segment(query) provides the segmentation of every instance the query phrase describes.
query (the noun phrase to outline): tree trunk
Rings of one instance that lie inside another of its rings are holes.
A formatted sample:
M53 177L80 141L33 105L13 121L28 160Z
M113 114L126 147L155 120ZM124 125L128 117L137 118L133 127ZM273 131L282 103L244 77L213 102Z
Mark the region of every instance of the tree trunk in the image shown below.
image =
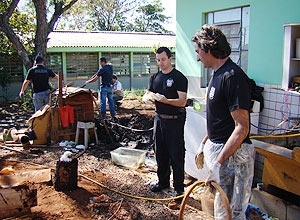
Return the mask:
M47 0L31 0L34 4L36 13L36 30L34 42L34 54L35 56L39 54L45 59L47 54L47 40L49 33L53 31L54 26L58 19L61 15L63 13L74 5L78 0L71 0L67 5L63 5L62 1L54 1L54 12L48 24L47 19ZM29 55L18 36L14 31L9 22L9 20L17 6L20 0L12 0L9 5L6 9L4 13L0 13L0 30L5 34L16 50L18 54L21 58L23 63L27 70L32 67L32 62L29 58Z
M36 10L36 20L37 24L35 37L34 42L35 46L34 51L35 51L35 55L41 55L46 61L46 57L47 37L48 35L47 32L48 27L47 22L47 1L45 0L33 0Z

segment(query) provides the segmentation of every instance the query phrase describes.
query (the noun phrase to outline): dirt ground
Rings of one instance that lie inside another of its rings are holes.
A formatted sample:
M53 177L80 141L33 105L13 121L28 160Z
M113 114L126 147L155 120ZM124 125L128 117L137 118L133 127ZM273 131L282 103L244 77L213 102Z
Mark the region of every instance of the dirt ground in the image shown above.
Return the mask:
M83 219L146 219L157 220L161 219L168 220L177 219L179 211L168 208L168 204L173 200L155 200L172 197L166 193L154 193L149 190L149 186L151 182L156 181L156 168L153 150L152 133L154 106L145 105L136 99L124 100L117 110L118 123L106 122L112 139L107 135L107 131L103 127L100 122L96 123L98 128L98 135L100 143L97 146L92 139L89 146L78 158L78 188L74 190L62 191L55 190L54 185L54 178L58 160L65 151L62 147L35 148L25 149L19 147L15 149L22 152L13 151L0 148L0 169L11 164L16 173L24 167L32 169L44 167L52 169L52 181L44 183L27 183L31 189L37 189L37 201L38 205L31 208L31 214L10 219L74 219L78 220ZM147 155L146 164L138 169L131 169L113 164L111 160L110 151L120 146L133 147L140 149L147 150ZM25 111L17 104L12 104L8 105L0 105L1 117L1 123L14 125L19 129L27 125L24 120L30 116L30 112ZM204 217L199 219L209 219Z

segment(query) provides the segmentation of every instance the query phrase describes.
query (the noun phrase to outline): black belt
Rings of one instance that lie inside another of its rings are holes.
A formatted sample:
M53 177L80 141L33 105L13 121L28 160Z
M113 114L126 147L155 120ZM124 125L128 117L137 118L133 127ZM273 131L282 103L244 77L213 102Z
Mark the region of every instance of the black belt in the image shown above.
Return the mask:
M180 116L178 115L173 115L159 114L157 112L157 116L163 119L176 119Z

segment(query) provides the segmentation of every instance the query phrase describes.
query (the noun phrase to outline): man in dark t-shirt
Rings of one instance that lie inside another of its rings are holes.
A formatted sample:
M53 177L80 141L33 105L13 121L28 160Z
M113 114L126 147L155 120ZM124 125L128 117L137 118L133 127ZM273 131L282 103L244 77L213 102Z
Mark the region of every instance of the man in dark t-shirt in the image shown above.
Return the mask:
M170 182L171 166L173 173L173 182L174 192L176 196L184 194L184 164L185 156L184 133L184 128L186 117L185 104L186 106L188 82L186 77L181 72L174 68L171 63L172 59L170 50L165 47L160 47L156 53L156 57L157 63L161 70L150 78L147 92L143 97L143 101L147 103L151 99L155 100L156 113L154 120L154 131L155 151L158 169L157 168L158 183L154 184L151 184L150 189L154 192L158 192L170 186Z
M32 84L33 97L33 101L35 109L35 111L37 111L45 105L49 103L50 92L49 79L50 77L56 79L58 79L58 75L52 71L52 70L45 67L44 64L44 60L41 56L37 56L35 59L35 65L30 69L29 69L26 77L22 85L19 95L22 98L24 95L24 93L30 83Z
M85 84L91 83L97 81L101 76L100 96L100 106L101 114L103 119L106 119L106 99L108 102L110 113L110 115L113 121L117 120L115 116L116 116L115 107L113 97L113 83L112 79L113 75L113 67L111 63L107 63L107 61L105 57L101 57L100 59L100 63L101 67L97 72L97 73L93 75L90 79L85 82Z
M245 212L247 208L251 193L252 181L254 173L254 148L249 138L250 122L251 90L248 78L242 69L229 58L231 51L230 45L225 36L218 27L210 25L204 25L201 29L195 33L192 39L197 57L197 61L201 61L205 68L212 68L214 72L208 86L207 95L207 134L203 139L198 150L198 153L204 152L204 158L209 171L205 181L207 185L213 181L218 183L222 188L226 194L230 202L232 219L237 220L246 220ZM214 219L221 219L230 218L230 216L226 216L226 211L219 194L215 194Z

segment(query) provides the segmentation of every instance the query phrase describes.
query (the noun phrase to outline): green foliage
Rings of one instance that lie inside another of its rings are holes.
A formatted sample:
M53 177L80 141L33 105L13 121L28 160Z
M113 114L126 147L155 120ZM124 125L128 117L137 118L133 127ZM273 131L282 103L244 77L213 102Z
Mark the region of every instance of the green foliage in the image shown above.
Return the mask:
M57 29L63 29L87 31L131 31L146 32L167 33L171 32L163 28L163 24L168 22L170 17L163 15L164 8L162 6L161 0L155 0L150 4L145 4L146 0L113 0L109 1L105 0L96 0L90 1L86 0L82 0L80 4L75 5L62 16Z
M33 89L29 88L25 91L23 98L22 96L22 106L25 110L34 109L34 107L32 99L33 98L32 94L32 90Z
M62 13L70 9L78 0L52 0L48 1L44 0L27 0L28 4L24 6L24 1L1 0L3 4L0 4L0 32L3 32L18 54L21 58L26 69L32 68L32 64L30 56L31 54L35 55L39 53L46 58L47 38L50 32L54 30L56 24ZM9 54L11 51L0 51L0 52ZM18 8L22 6L22 11ZM5 47L9 49L13 47ZM1 43L4 44L5 40Z
M6 87L9 86L7 85L11 83L11 76L8 72L3 69L1 69L0 72L0 85L2 88L2 90L6 89Z
M125 90L124 93L124 99L136 99L140 101L142 100L142 96L143 96L146 90L144 89L133 89L131 90Z
M126 17L131 17L131 15L134 11L137 6L141 4L145 0L113 0L109 1L105 0L82 0L80 4L76 4L62 16L58 25L56 29L67 29L71 30L92 31L122 31L126 30L129 24Z
M27 51L32 52L34 47L33 40L34 42L35 25L34 21L35 17L30 8L27 8L26 11L22 12L17 8L16 8L13 13L9 20L9 24L14 31ZM16 51L14 47L12 43L8 40L7 36L2 32L0 32L0 43L1 53L10 55L17 52ZM3 0L0 6L0 13L4 13L10 3L11 2Z
M12 83L11 82L11 75L6 71L2 68L0 70L0 85L2 88L2 95L0 97L6 102L8 100L7 95L7 90L8 84Z
M168 31L164 28L162 24L166 23L170 17L167 17L161 13L165 10L164 9L160 0L156 0L152 3L154 4L150 4L144 5L139 7L137 11L140 15L135 20L135 27L136 31L145 32L146 32L167 33Z

